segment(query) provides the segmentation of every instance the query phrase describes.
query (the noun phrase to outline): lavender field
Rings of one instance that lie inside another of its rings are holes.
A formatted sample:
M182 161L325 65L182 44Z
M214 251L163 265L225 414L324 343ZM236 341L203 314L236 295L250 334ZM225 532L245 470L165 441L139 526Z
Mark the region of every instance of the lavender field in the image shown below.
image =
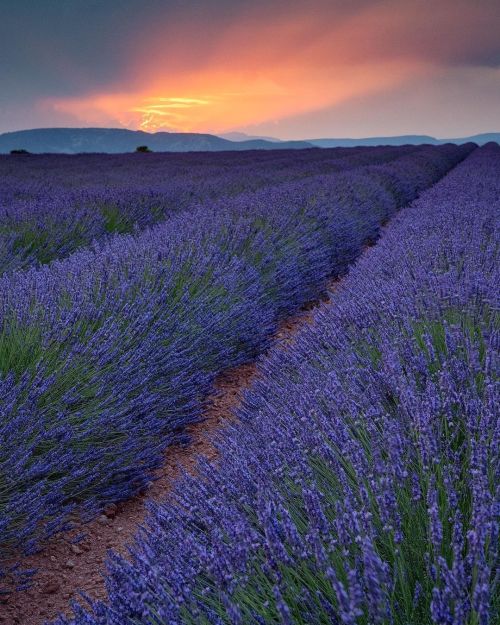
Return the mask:
M71 156L59 155L0 157L0 175L2 182L0 193L0 271L22 268L67 256L77 249L114 234L136 232L160 222L180 211L206 205L221 199L287 182L293 182L319 175L327 175L367 165L381 164L418 150L417 145L397 148L368 148L324 150L286 151L267 153L244 152L239 154L225 153L214 154L192 153L185 155L163 154L148 154L147 158L139 154L113 156L104 154Z
M175 445L190 450L189 426L202 423L207 402L218 376L240 365L257 361L258 376L234 411L234 418L215 433L216 462L199 456L195 472L172 477L172 492L162 501L150 501L148 518L128 556L109 554L106 602L80 598L71 614L51 622L61 625L492 625L500 623L499 556L498 284L499 276L500 147L448 144L226 153L0 156L0 597L27 555L42 551L77 518L90 523L106 508L146 492ZM304 324L285 350L276 339L280 325L320 300L310 323ZM31 584L26 573L18 575L18 594Z

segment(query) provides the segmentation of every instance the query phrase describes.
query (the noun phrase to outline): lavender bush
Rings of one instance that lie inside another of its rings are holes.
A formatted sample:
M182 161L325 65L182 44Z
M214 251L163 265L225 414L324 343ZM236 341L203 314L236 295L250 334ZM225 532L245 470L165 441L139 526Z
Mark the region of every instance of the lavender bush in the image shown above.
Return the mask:
M0 530L3 551L20 543L29 552L42 539L62 527L69 511L77 504L91 513L105 502L125 499L146 485L169 443L186 440L182 428L200 418L203 402L217 372L252 358L266 347L279 319L319 294L328 275L341 273L360 252L365 242L377 237L381 223L428 185L432 184L473 148L469 146L425 148L391 162L350 173L322 176L206 204L135 236L120 236L41 268L0 276L0 440L3 452L0 462Z
M405 146L400 148L338 148L330 150L313 149L304 151L250 152L236 155L195 153L183 155L151 154L145 159L137 155L89 155L69 156L59 155L29 156L23 159L0 156L0 177L2 181L0 192L0 272L42 264L67 256L77 249L89 245L92 241L139 230L157 223L176 213L216 199L321 174L329 174L369 164L382 163L422 149L414 146Z
M499 623L498 560L499 464L498 375L498 214L500 207L500 147L491 144L478 150L394 220L378 245L367 253L351 271L329 306L322 306L289 349L275 348L260 364L260 379L245 396L238 424L228 427L219 440L220 460L215 467L200 459L199 476L184 476L170 501L152 506L147 530L143 531L131 562L114 555L110 563L108 605L95 603L89 613L78 607L75 620L58 619L57 625L240 625L305 624L483 625Z

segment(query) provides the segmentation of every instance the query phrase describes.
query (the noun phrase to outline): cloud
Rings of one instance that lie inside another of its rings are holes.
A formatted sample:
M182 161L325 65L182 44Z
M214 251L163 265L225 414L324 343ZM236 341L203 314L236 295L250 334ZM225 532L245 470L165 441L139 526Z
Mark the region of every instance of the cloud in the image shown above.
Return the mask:
M79 125L116 125L135 128L204 131L218 131L280 124L296 137L301 128L291 128L291 119L314 127L314 120L351 102L369 102L390 93L418 94L417 87L435 95L439 88L438 76L454 75L455 71L495 69L500 62L500 7L497 0L350 0L299 0L216 0L207 3L200 0L161 0L65 1L63 10L56 0L37 4L28 16L26 0L17 0L9 20L0 25L0 46L6 47L12 62L0 72L0 79L6 87L13 85L10 98L4 98L5 109L32 102L30 118L72 120ZM13 45L22 27L27 46ZM453 89L445 79L440 90Z
M417 79L405 82L375 93L357 96L336 105L326 107L312 114L303 114L280 119L273 123L251 124L241 129L251 134L264 134L296 138L347 137L363 137L377 135L420 134L424 133L443 138L453 138L485 132L500 131L500 69L487 67L480 68L458 67L453 69L440 69L430 76L426 74Z
M408 63L388 62L381 64L368 63L354 67L339 67L333 76L326 81L321 71L310 71L307 65L300 67L288 65L285 60L280 65L258 71L251 67L238 66L238 71L232 71L230 67L218 72L213 70L183 76L164 84L160 81L144 92L97 94L83 97L49 100L46 104L63 113L72 115L91 125L108 123L111 118L125 127L139 127L149 130L166 129L182 131L220 131L250 123L260 123L292 115L314 111L359 95L378 92L399 83L410 72L414 77L419 71L419 67Z

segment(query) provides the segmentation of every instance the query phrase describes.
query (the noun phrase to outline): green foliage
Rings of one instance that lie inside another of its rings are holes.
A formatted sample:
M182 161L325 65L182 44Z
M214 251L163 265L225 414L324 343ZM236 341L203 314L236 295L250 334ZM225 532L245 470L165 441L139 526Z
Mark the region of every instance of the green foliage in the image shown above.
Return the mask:
M126 215L117 205L108 204L101 207L101 212L105 221L105 230L109 233L116 233L123 234L131 232L133 229L133 224L130 219L127 219Z

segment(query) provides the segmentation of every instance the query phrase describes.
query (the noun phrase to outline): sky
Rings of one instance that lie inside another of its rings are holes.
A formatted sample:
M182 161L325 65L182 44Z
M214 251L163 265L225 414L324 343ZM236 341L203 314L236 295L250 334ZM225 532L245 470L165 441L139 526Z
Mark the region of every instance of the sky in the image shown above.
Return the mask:
M282 138L358 137L409 134L428 134L440 137L457 137L500 130L500 0L0 0L0 132L41 127L120 127L132 129L220 133L236 131Z

